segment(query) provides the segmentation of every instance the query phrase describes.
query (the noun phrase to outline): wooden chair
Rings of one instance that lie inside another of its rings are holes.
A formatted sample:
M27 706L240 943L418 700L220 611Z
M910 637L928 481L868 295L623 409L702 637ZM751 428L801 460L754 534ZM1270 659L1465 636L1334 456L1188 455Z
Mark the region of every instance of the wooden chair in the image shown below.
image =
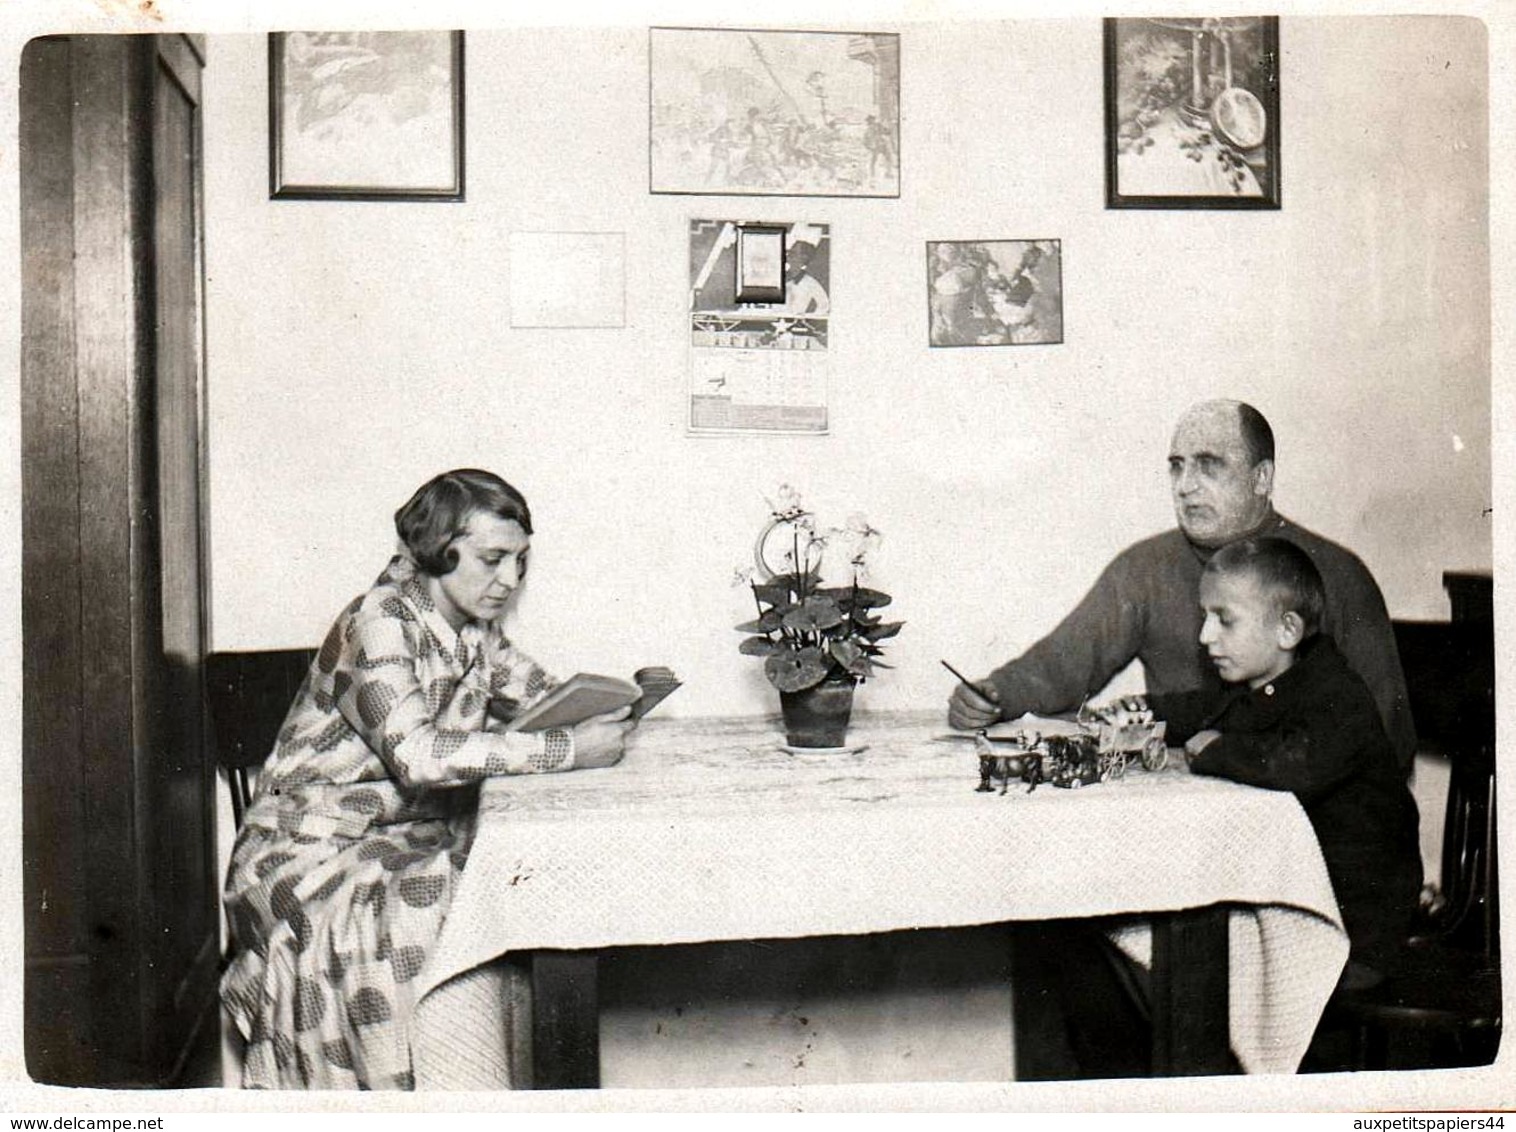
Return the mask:
M217 766L226 771L232 798L234 819L239 829L253 794L249 771L261 767L274 746L280 728L316 654L313 648L257 651L211 653L207 658L207 689Z
M226 772L235 824L239 830L252 797L251 771L259 769L275 746L278 733L316 653L311 649L278 650L210 653L206 659L206 691L217 767ZM223 1010L221 1030L221 1071L224 1084L234 1087L241 1081L242 1038ZM229 952L220 959L223 971L230 960Z
M1347 1025L1352 1035L1351 1069L1428 1068L1489 1064L1495 1057L1502 1029L1495 794L1495 741L1493 623L1488 620L1444 622L1396 622L1395 630L1421 750L1449 759L1450 779L1445 815L1439 906L1422 918L1404 948L1401 961L1382 984L1362 991L1339 991L1328 1006L1326 1024Z

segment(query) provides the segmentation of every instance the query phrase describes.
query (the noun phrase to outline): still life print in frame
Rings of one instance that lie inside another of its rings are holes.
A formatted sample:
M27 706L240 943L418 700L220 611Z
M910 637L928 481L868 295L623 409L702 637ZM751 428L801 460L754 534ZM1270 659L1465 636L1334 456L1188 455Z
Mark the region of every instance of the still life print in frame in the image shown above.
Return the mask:
M655 193L896 197L900 195L899 126L899 38L896 34L670 28L650 28L650 189Z
M1279 34L1277 17L1242 16L1234 17L1117 18L1104 20L1107 206L1114 208L1190 208L1277 209L1280 205Z

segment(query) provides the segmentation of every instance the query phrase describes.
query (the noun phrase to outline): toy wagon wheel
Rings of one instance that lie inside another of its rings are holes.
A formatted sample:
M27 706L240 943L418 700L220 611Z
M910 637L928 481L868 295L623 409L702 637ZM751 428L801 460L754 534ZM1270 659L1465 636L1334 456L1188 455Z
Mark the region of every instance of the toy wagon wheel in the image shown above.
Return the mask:
M1167 765L1168 757L1167 746L1162 738L1156 737L1149 740L1144 748L1142 759L1144 769L1151 771L1161 770Z
M1127 760L1124 753L1115 753L1110 758L1107 770L1107 777L1113 780L1119 780L1124 778L1127 768Z

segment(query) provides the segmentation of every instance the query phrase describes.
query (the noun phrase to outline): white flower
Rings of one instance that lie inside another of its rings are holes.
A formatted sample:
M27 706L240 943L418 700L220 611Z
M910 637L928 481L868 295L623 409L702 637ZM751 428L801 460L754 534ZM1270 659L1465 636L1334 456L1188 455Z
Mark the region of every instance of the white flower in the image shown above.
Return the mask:
M766 499L774 519L778 521L800 524L802 520L809 520L811 514L805 510L797 490L787 482L779 486L774 499Z
M847 550L849 561L853 567L861 573L866 569L868 557L878 548L882 540L882 533L871 526L865 516L860 513L854 513L848 517L844 527L834 529L832 533L836 535Z

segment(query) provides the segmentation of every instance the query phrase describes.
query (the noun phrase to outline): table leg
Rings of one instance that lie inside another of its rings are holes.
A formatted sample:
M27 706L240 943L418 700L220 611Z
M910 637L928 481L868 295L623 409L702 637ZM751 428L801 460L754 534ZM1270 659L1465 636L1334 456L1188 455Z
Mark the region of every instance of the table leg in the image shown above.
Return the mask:
M513 1036L512 1075L516 1088L543 1089L580 1089L600 1087L599 1044L598 956L594 951L541 951L532 952L527 960L530 986L519 986L510 1003Z
M1153 1037L1153 1072L1155 1076L1217 1075L1237 1071L1230 1047L1228 908L1222 904L1152 915L1153 964L1151 985Z

